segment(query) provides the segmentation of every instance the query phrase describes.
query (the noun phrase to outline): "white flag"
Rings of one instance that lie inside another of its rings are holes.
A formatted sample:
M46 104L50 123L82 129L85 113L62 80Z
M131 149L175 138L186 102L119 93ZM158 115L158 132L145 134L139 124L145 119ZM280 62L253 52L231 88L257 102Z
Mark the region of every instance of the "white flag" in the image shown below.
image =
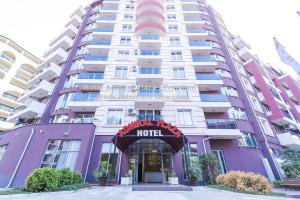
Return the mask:
M278 41L275 37L273 38L276 48L276 49L282 62L292 67L296 72L300 77L300 63L293 58L289 53L285 51L285 47L281 44Z

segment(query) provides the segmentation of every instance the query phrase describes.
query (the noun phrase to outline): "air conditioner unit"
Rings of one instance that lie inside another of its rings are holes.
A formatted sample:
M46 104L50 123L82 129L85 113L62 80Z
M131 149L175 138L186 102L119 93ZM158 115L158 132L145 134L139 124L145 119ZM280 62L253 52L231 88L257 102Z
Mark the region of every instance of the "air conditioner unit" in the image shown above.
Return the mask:
M128 108L127 114L130 116L135 116L136 114L136 110L131 108L129 110Z
M132 72L136 72L137 70L137 66L132 66Z

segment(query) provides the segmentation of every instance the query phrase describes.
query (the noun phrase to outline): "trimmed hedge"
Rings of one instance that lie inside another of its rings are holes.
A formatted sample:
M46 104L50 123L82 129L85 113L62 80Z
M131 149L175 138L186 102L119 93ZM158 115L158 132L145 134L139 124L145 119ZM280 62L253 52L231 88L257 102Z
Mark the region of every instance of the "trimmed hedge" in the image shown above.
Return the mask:
M81 184L82 182L81 174L76 172L72 172L70 169L66 168L57 170L52 168L40 168L35 170L32 174L27 177L26 186L26 191L33 192L40 192L57 191L58 189L67 185L74 185Z
M272 193L272 186L269 182L264 176L257 174L238 171L231 171L226 174L222 174L217 177L216 181L218 185L223 185L228 187L231 188L248 192L251 192L261 194L268 194Z

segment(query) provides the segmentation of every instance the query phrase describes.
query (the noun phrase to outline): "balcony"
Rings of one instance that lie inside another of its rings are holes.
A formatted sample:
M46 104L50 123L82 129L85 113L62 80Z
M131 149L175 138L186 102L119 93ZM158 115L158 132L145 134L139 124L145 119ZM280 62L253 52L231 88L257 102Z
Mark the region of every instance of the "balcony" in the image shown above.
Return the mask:
M28 81L29 86L33 86L33 85L38 83L41 79L42 80L50 81L60 76L62 69L62 68L54 63L52 63L51 62L50 67L42 69L44 70L38 74Z
M258 98L261 102L265 101L265 98L262 92L258 92L257 94Z
M199 104L202 109L203 107L203 111L206 112L226 112L231 106L231 105L228 101L227 96L220 94L200 94L200 97L201 101Z
M50 54L60 48L65 49L63 50L67 50L72 47L73 43L73 39L70 38L70 37L66 35L63 37L55 43L51 45L50 50L43 56L46 57L50 55Z
M184 19L184 23L191 24L199 24L204 25L205 23L205 22L202 18L198 17L185 17Z
M164 106L165 102L162 95L161 91L156 89L149 90L147 91L143 89L139 89L138 92L137 98L135 102L135 107L138 109L143 109L147 110L152 109L162 109Z
M86 71L104 71L106 66L108 63L108 59L107 55L103 55L97 56L87 55L82 63L82 65Z
M161 72L159 67L140 67L139 69L139 73L136 80L138 85L162 85L163 81L163 76L162 78Z
M78 93L72 96L72 100L67 103L67 107L68 107L74 112L95 112L98 106L99 108L100 104L100 94L95 92L96 93Z
M153 121L163 120L163 116L161 115L147 115L143 114L141 115L137 115L137 120L138 120L142 121L146 119L149 120L149 118L152 122Z
M220 90L220 89L224 83L220 76L218 74L210 73L196 73L196 79L195 84L198 85L199 89L199 91L216 91Z
M42 80L35 88L32 88L28 91L22 96L19 99L20 102L24 102L25 101L31 97L37 98L38 99L42 98L47 97L52 94L52 92L54 88L54 84L47 81L46 80Z
M72 17L76 15L77 15L81 17L83 17L86 11L85 10L82 6L80 6L69 16Z
M8 117L7 121L10 122L14 123L20 119L29 119L41 117L46 107L46 104L42 103L32 99L28 99L24 104L24 105L16 109L14 114L9 117Z
M100 8L100 10L102 13L107 12L112 12L117 13L118 11L118 7L114 6L104 6Z
M141 50L138 56L138 65L143 66L148 65L153 66L160 66L162 63L162 58L159 50Z
M75 82L75 85L81 89L82 90L100 90L102 86L105 82L103 78L103 73L83 73L79 74L78 78Z
M104 40L100 41L89 41L88 44L87 48L89 52L91 55L108 54L110 48L111 42L110 40Z
M246 48L248 47L243 47L242 49L238 50L238 54L240 57L242 59L246 62L252 59L255 59L255 56L251 53L250 49Z
M4 131L9 130L14 128L15 124L14 123L10 123L5 121L0 121L0 131Z
M227 119L208 119L206 120L207 128L205 131L205 135L213 139L237 139L241 137L242 137L242 133L238 130L236 125L235 120Z
M3 52L0 52L0 64L5 66L6 68L10 68L13 63L15 62L14 59L13 59L7 55Z
M239 49L241 49L245 47L246 47L250 49L249 43L248 45L240 36L238 36L234 38L233 42L235 46Z
M139 39L139 48L142 49L150 48L153 49L160 49L161 47L161 40L159 35L141 35Z
M82 22L82 18L79 16L77 15L75 15L71 17L70 20L66 23L65 27L68 27L70 25L74 25L76 27L80 26L80 25Z
M44 63L43 61L38 69L41 69L45 67L50 66L51 63L55 63L56 65L60 65L61 63L65 61L68 55L68 51L67 53L64 49L60 48L50 54L46 57L45 56Z
M117 21L116 20L116 16L101 16L97 18L96 19L96 23L100 25L102 25L102 23L109 23Z
M50 46L54 45L54 44L66 35L71 38L74 38L76 35L78 31L78 27L77 29L74 25L69 25L59 36L50 43Z
M197 41L195 42L190 42L190 46L189 48L191 49L192 53L199 53L209 55L212 51L213 48L212 47L209 42Z
M281 145L288 148L296 149L300 149L300 140L298 136L292 134L290 131L286 131L286 132L278 134L277 135L278 138Z
M102 40L100 39L104 37L102 36L111 35L112 35L114 31L114 28L113 27L110 27L106 28L98 28L92 29L92 36L94 40Z
M217 67L217 61L213 58L209 56L192 56L192 65L194 65L195 71L198 72L213 72Z

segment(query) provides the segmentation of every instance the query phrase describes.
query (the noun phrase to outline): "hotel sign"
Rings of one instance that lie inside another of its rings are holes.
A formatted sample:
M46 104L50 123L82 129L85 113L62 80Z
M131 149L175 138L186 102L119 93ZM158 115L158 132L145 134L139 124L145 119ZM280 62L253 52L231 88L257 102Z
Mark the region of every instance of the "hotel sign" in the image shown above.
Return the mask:
M146 120L140 121L134 121L123 127L118 133L121 137L122 138L126 135L133 135L139 137L163 137L165 132L168 132L174 135L178 138L179 138L182 133L176 126L169 123L164 122L163 120L153 121L145 119Z

